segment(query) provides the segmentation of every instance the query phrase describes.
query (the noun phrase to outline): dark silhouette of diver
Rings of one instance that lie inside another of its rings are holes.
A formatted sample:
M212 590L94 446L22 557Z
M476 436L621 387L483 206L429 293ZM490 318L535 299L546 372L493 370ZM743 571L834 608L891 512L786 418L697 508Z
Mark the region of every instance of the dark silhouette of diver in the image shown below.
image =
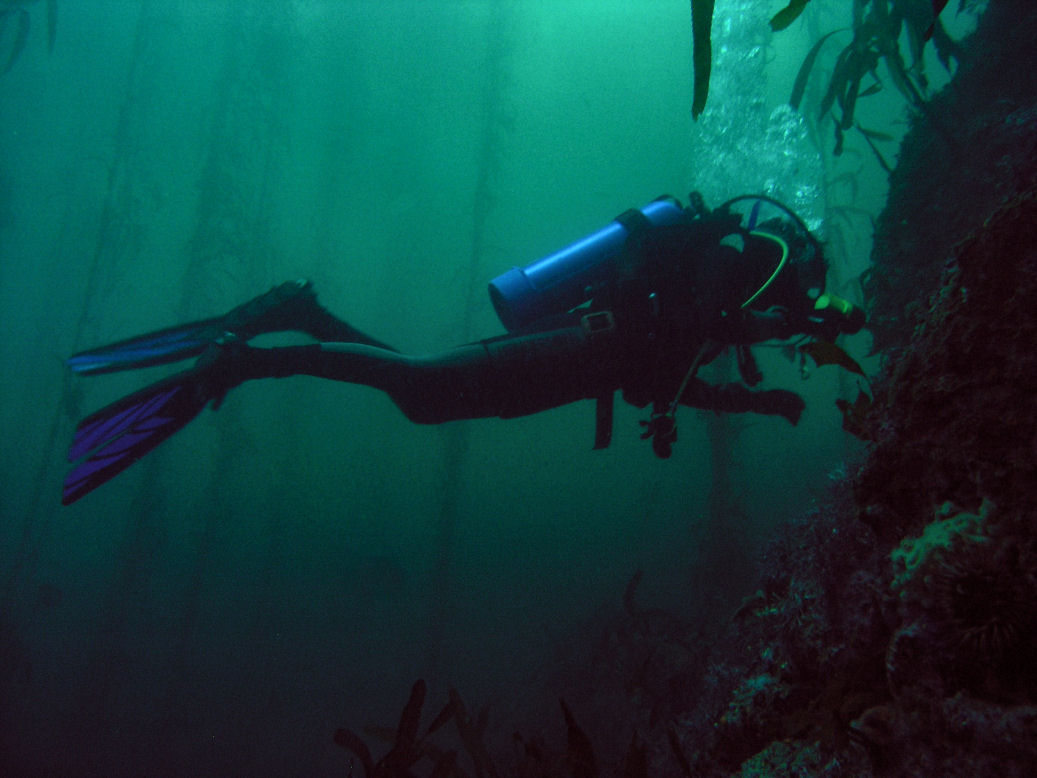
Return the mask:
M303 374L371 386L386 392L410 420L425 424L485 417L515 418L583 399L597 400L595 449L609 445L614 391L637 407L653 406L642 432L660 457L668 457L676 437L675 414L678 404L725 412L751 412L781 416L796 425L805 402L791 390L753 390L762 379L748 346L768 340L810 337L831 341L841 332L857 332L865 323L861 310L823 291L826 269L820 245L797 216L773 199L751 196L736 198L710 212L696 193L687 209L668 196L621 215L605 228L523 269L514 268L490 283L490 298L509 333L428 356L407 356L350 326L321 307L310 282L287 282L221 316L170 328L74 355L66 361L77 374L97 374L201 357L193 368L159 381L85 418L77 427L68 457L75 465L64 482L63 504L72 503L120 472L188 423L210 402L215 410L229 390L245 381ZM741 382L714 386L697 378L697 370L730 346L737 352ZM246 343L259 334L295 330L315 338L315 344L258 349Z

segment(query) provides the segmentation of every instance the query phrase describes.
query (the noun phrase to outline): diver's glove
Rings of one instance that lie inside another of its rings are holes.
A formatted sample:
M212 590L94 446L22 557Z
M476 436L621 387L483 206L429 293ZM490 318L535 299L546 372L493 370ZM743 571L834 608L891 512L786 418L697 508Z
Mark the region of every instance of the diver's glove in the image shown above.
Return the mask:
M828 342L834 342L839 334L854 335L866 325L866 316L863 309L837 296L826 293L819 296L815 302L813 310L807 319L809 325L803 329L808 334Z

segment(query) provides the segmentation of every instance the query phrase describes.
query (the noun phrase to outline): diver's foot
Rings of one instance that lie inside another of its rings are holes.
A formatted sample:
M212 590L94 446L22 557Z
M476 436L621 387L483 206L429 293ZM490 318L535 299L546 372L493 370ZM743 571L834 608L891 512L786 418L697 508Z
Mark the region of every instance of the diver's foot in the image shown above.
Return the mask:
M225 329L245 341L262 333L304 329L304 325L313 311L319 308L312 282L304 279L282 283L267 292L235 308L224 317Z
M317 303L312 283L305 280L284 283L223 315L165 328L74 354L65 361L73 372L82 375L93 375L170 363L202 354L208 346L229 336L246 340L263 333L290 330L300 330L314 335L315 323L324 329L334 330L337 321ZM337 328L349 333L348 324Z
M223 320L224 330L245 341L264 333L291 331L302 332L321 342L340 342L359 343L389 350L395 350L388 345L371 337L335 316L318 303L312 282L304 279L284 283L231 311Z

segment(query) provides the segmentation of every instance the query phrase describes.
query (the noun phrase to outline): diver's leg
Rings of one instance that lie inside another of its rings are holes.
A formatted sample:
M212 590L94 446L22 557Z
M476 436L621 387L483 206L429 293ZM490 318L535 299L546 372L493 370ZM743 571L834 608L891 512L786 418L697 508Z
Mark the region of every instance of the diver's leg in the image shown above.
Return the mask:
M415 357L360 343L329 343L266 349L252 348L239 343L224 347L215 367L227 389L248 379L307 375L370 386L385 391L407 417L417 423L434 424L452 420L491 417L508 418L531 414L581 399L597 397L616 385L605 353L581 326L550 331L485 340L426 357Z
M217 408L228 391L247 380L307 375L371 386L386 392L411 421L432 424L458 419L529 414L586 397L600 396L604 388L615 388L587 336L579 327L531 335L508 337L471 344L431 357L412 357L364 343L327 343L275 348L255 348L233 339L210 344L194 368L159 381L88 416L77 427L68 456L73 465L65 480L63 504L74 502L130 466L197 416L208 403Z
M806 404L798 394L787 390L754 391L740 384L733 383L713 385L694 377L688 384L680 399L680 403L687 406L724 412L736 413L751 412L767 415L779 415L787 419L791 424L796 425Z

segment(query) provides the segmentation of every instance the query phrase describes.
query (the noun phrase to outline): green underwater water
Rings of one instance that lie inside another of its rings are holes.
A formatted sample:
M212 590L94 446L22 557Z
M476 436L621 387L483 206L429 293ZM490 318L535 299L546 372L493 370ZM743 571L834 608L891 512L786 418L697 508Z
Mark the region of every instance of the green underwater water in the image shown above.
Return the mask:
M424 677L435 700L455 686L474 707L491 702L497 736L535 725L540 703L556 718L556 693L597 617L619 607L625 585L643 568L639 600L707 623L728 613L752 587L752 560L778 523L805 510L859 445L845 434L833 400L857 390L831 367L806 380L774 351L759 355L768 386L799 390L809 405L798 428L774 418L723 418L683 408L674 458L661 462L638 436L645 412L618 403L613 445L593 453L593 404L579 403L527 418L415 426L376 390L306 378L249 383L114 481L67 509L58 505L65 450L76 420L166 370L71 380L60 360L79 349L224 311L288 278L310 278L327 308L405 352L428 352L502 332L484 287L498 273L549 253L660 194L701 189L711 204L750 190L788 200L819 230L830 205L849 196L830 183L831 153L783 103L818 19L777 41L765 25L770 3L718 1L712 101L698 122L691 122L691 30L686 2L290 2L60 2L55 48L48 54L41 5L29 6L33 21L26 49L0 81L0 280L2 462L0 521L0 764L31 774L328 774L348 770L349 756L331 742L334 728L394 723L414 679ZM885 178L861 143L855 208L879 210ZM867 221L844 231L838 274L847 285L864 269ZM896 130L899 104L882 96L869 119ZM867 338L846 345L863 358Z

